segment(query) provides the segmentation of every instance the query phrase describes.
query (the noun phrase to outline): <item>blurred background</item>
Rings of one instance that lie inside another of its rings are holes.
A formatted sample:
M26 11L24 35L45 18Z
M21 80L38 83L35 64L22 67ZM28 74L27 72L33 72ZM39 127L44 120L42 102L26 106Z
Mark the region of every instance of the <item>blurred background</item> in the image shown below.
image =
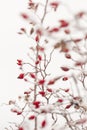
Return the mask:
M10 117L8 110L4 109L1 108L2 104L7 102L10 99L15 99L17 95L21 94L23 92L23 88L27 85L25 83L21 81L21 82L17 79L18 73L19 75L19 70L17 64L16 65L17 59L23 58L26 59L26 55L28 51L28 46L30 43L27 38L26 36L19 36L18 33L21 27L25 25L26 23L20 17L20 12L25 12L27 7L27 0L8 0L10 1L2 0L4 1L0 1L0 127L6 123ZM73 12L85 10L87 11L87 0L61 0L59 1L63 1ZM43 4L44 2L44 0L43 0ZM38 1L40 0L35 0Z

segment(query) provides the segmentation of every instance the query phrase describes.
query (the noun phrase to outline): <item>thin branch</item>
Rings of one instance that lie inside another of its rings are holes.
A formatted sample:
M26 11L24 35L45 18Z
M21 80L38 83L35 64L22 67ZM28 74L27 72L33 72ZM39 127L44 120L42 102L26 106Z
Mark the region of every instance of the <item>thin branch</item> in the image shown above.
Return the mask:
M46 15L47 9L48 0L46 0L46 2L44 12L43 16L41 20L41 22L42 24L44 20Z

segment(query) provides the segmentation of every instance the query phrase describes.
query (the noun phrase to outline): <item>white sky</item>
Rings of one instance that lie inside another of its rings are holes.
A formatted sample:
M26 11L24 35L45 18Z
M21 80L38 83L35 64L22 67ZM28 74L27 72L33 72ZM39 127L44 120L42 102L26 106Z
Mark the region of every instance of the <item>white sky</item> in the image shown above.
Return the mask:
M24 10L23 7L25 8L25 1L23 0L9 0L9 2L5 0L1 1L0 2L0 74L0 90L1 88L0 95L0 99L5 98L9 96L12 93L10 92L15 93L15 88L17 87L16 78L17 74L17 70L16 59L20 57L24 48L23 45L23 41L22 43L20 36L16 33L19 31L21 24L21 20L19 16L19 14L22 9ZM2 101L0 100L0 104Z
M17 80L18 70L18 66L17 68L16 61L17 59L22 57L26 57L27 50L28 44L27 45L28 40L24 37L19 36L17 33L18 32L20 28L24 23L20 18L19 15L22 10L23 13L26 9L27 5L27 0L0 0L0 104L1 104L6 101L7 101L8 98L13 97L22 91L22 88L24 84ZM71 9L74 10L80 10L84 9L87 10L87 0L61 0L65 2L63 3L69 4ZM0 122L2 117L0 115Z

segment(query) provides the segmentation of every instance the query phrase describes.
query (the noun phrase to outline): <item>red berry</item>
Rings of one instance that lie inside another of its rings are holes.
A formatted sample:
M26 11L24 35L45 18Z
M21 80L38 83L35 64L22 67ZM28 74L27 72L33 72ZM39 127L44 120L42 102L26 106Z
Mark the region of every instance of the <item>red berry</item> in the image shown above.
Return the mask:
M41 55L38 55L38 56L39 61L43 60L42 59Z
M61 67L62 70L65 71L69 71L69 68L65 67Z
M60 31L59 30L59 28L54 28L49 31L51 33Z
M11 109L11 112L17 113L17 110L15 109Z
M26 13L22 13L21 15L24 19L28 19L29 17Z
M52 92L52 89L48 88L47 89L48 92Z
M39 38L38 34L35 38L35 41L38 42L39 42Z
M63 90L66 92L67 92L70 90L68 89Z
M62 103L63 101L63 99L58 99L58 101L56 102Z
M70 24L68 22L64 20L60 20L59 23L60 21L60 28L66 27Z
M41 124L41 126L43 129L46 125L46 120L43 120Z
M62 81L63 80L64 81L68 80L68 77L63 77Z
M18 112L17 111L17 115L21 115L22 113L22 111Z
M84 12L79 12L76 16L80 18L84 16L83 15L86 13Z
M17 130L24 130L24 128L23 127L19 127L19 129Z
M45 82L45 80L43 79L41 81L40 79L38 83L40 84L38 85L43 85Z
M20 30L24 32L25 34L26 32L25 28L21 28Z
M34 104L35 108L39 108L40 106L40 102L39 101L35 101L34 103L33 101L33 106Z
M67 53L66 52L65 56L67 59L71 59L71 55Z
M35 119L35 116L33 115L32 114L29 118L29 120L31 120Z
M59 6L59 2L57 1L53 1L55 2L51 2L50 4L53 9L54 7L55 12L58 6Z
M32 73L30 73L31 78L35 79L37 77Z
M22 64L22 60L18 59L17 58L17 63L20 67Z
M24 73L21 73L18 77L19 79L23 79L24 77Z
M36 32L37 35L41 36L42 35L42 31L39 29L37 29Z
M39 51L43 52L45 48L41 46L37 46L36 48L38 52Z
M40 63L40 61L38 59L35 63L36 65Z
M48 85L52 85L56 82L54 80L50 80L48 83Z
M77 39L73 39L74 42L77 43L81 41L83 39L79 38Z
M27 95L31 93L29 91L25 91L24 94L28 94Z
M63 31L67 34L70 34L70 30L66 29Z
M65 109L69 109L71 106L71 104L70 104L66 106Z
M81 62L77 62L76 61L75 66L81 66L85 63Z
M42 94L40 95L45 96L45 92L44 91L40 91L39 94Z

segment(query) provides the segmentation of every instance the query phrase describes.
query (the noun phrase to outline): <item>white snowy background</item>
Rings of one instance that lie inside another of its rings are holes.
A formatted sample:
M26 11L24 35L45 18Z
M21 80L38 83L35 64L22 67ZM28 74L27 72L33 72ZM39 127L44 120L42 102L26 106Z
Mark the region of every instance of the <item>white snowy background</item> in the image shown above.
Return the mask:
M24 26L24 22L20 17L20 12L22 12L26 11L27 3L29 1L25 0L10 0L8 1L4 0L0 0L0 126L8 121L8 118L10 118L10 116L7 110L6 109L2 109L2 107L1 107L3 103L8 101L9 99L14 98L19 94L23 92L22 87L25 87L25 84L21 83L20 82L17 78L19 69L16 63L16 60L22 57L25 58L26 58L26 54L28 51L28 44L31 44L29 43L27 38L23 36L23 37L20 36L16 33L19 31L20 27ZM70 7L72 11L76 11L87 10L87 0L59 0L62 1Z

